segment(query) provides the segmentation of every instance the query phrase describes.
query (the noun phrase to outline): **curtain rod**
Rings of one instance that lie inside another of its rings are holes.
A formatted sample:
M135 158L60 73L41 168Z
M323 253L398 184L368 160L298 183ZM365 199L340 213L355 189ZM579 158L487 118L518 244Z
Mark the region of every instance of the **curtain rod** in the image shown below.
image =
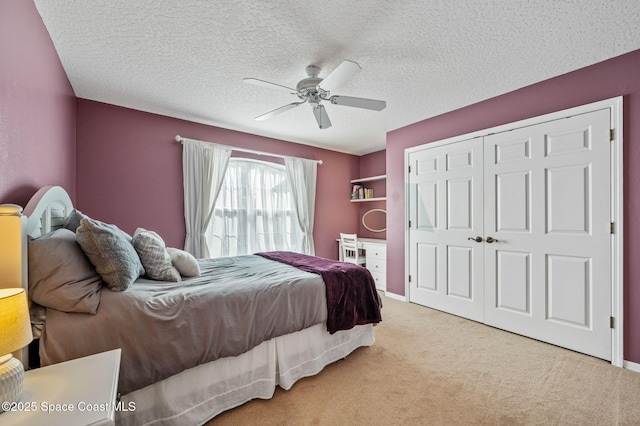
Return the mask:
M296 158L298 157L288 156L255 150L242 148L209 142L201 141L197 141L200 142L209 143L231 149L231 150L259 155L263 155L268 156L280 158ZM175 138L176 141L182 143L183 140L187 139L180 136L181 135L176 135ZM321 160L313 160L307 159L311 161L315 161L319 164L322 164L324 162Z

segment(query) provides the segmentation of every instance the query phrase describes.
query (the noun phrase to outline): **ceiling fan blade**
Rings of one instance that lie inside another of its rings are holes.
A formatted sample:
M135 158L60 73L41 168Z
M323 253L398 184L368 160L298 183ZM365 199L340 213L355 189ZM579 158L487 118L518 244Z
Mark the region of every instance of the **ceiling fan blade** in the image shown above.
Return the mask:
M332 104L360 108L368 109L378 111L382 110L387 106L385 101L362 98L353 97L345 96L340 96L334 95L328 99Z
M255 116L255 120L257 120L262 121L284 112L296 107L304 103L305 102L297 102L289 104L288 104L271 111L256 117Z
M345 60L325 78L318 84L318 88L329 92L338 87L348 80L356 74L361 71L361 67L355 62L349 60Z
M315 116L317 122L320 129L325 129L330 128L332 124L325 109L323 105L317 105L313 107L313 112Z
M286 92L292 94L296 94L297 92L295 89L269 82L253 78L243 78L243 82L270 89L273 89Z

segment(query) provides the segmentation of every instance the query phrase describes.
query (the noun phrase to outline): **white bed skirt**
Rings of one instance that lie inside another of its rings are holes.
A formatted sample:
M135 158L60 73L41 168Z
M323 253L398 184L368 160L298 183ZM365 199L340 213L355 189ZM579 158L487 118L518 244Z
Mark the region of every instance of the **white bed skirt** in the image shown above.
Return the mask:
M121 407L130 407L129 402L135 403L135 410L116 411L116 425L201 425L222 412L257 398L266 399L272 398L276 384L287 390L299 379L317 374L327 365L346 356L358 347L374 344L373 326L369 324L331 335L326 332L326 324L322 323L297 332L272 339L239 356L221 359L189 369L159 382L123 396Z

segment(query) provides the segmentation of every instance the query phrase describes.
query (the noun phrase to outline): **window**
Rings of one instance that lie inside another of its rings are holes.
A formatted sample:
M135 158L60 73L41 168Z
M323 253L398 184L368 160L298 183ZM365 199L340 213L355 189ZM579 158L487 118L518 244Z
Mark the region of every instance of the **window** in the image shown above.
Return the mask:
M262 251L283 250L300 252L303 234L298 224L289 182L284 165L241 158L230 158L223 182L214 210L212 220L207 232L207 240L211 257L244 255Z

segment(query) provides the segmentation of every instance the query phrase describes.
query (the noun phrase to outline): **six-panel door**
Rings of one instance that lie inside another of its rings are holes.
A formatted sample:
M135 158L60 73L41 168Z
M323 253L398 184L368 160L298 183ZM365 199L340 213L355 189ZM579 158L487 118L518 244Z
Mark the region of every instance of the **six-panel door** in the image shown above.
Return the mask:
M474 139L418 152L411 155L410 200L410 247L409 251L412 281L411 301L478 321L483 320L482 243L473 239L483 234L482 165L482 139Z
M601 110L484 137L484 183L485 213L484 232L499 241L485 245L485 323L604 359L611 360L611 330L609 324L611 308L610 259L610 179L609 110Z

